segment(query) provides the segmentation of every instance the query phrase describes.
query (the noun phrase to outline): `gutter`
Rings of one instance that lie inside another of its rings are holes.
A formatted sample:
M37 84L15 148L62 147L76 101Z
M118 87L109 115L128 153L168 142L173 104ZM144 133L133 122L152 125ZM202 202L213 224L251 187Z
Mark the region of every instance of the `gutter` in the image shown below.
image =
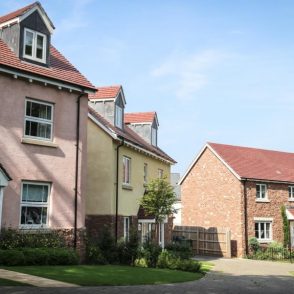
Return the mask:
M75 175L75 179L74 198L74 248L76 251L77 245L77 220L78 202L78 189L79 169L79 151L80 147L79 143L80 139L80 101L81 99L85 94L84 90L77 98L77 113L76 132L76 156Z
M117 158L116 165L116 206L115 223L115 241L117 244L118 238L118 216L119 198L119 150L124 144L124 139L122 136L121 140L122 140L120 144L117 146L116 151L116 160Z
M247 179L243 179L243 190L244 212L244 231L245 249L245 254L248 255L248 230L247 213L247 192L246 187Z

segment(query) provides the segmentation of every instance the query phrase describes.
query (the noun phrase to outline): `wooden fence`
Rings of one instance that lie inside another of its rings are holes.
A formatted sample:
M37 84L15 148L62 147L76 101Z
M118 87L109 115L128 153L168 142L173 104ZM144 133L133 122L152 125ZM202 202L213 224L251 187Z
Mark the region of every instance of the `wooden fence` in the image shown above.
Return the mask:
M199 255L212 255L223 256L231 259L231 234L229 229L225 228L206 228L194 226L175 226L173 230L173 240L190 240L192 244L193 253Z

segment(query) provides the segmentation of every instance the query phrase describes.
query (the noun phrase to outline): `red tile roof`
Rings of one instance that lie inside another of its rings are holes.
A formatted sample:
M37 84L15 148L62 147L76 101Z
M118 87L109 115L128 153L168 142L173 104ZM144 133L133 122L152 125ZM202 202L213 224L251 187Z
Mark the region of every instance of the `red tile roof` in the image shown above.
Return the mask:
M110 122L105 119L90 106L89 107L89 113L98 121L104 126L118 136L123 138L133 144L148 151L153 153L158 156L163 158L164 159L173 163L177 162L169 156L163 151L159 148L152 145L148 143L132 130L125 124L124 128L123 130L114 126Z
M94 94L89 95L89 99L112 99L116 98L120 91L122 87L121 85L113 85L115 86L102 87L98 87L96 88L97 92Z
M57 80L75 85L95 90L95 88L74 66L59 52L52 46L50 48L50 66L49 68L32 64L32 63L21 61L12 50L8 47L4 41L0 39L0 65L5 66L29 73L35 75L43 76L44 77Z
M294 182L294 153L276 151L245 147L236 146L213 143L207 143L241 178L287 182Z
M156 116L156 112L139 112L137 113L127 113L124 115L124 119L125 123L129 124L134 123L141 123L145 122L152 123L154 120Z
M0 17L0 23L3 23L13 19L22 15L33 7L39 3L37 2L35 2L22 8L8 14Z

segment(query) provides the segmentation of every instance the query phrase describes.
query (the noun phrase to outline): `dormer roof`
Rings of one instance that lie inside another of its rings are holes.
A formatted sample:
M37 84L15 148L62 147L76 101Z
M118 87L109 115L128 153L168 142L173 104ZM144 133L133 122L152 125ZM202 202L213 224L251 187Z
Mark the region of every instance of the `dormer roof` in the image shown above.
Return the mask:
M157 113L155 112L138 112L134 113L126 113L124 116L124 120L126 124L151 124L155 121L157 126L159 126L157 115Z
M89 99L93 101L94 100L111 100L115 101L117 97L121 94L123 101L124 105L126 104L125 95L124 97L123 89L121 85L112 85L114 86L109 86L97 87L96 90L97 90L95 94L93 94L89 95Z
M37 10L42 18L47 27L51 34L52 34L55 28L52 22L46 13L39 1L33 3L15 11L8 14L0 17L0 29L13 23L18 23Z

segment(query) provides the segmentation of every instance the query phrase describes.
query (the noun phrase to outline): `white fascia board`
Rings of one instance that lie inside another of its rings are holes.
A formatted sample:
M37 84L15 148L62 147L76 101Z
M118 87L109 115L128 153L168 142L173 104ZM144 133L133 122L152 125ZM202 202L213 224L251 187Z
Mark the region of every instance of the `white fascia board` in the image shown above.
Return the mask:
M104 102L113 101L116 99L114 98L108 98L106 99L90 99L91 102Z
M17 76L39 82L46 84L55 86L70 90L72 90L80 92L84 92L88 94L96 92L94 90L92 91L88 89L81 87L79 87L60 82L54 80L49 78L34 76L36 75L27 74L22 72L21 69L17 70L10 69L1 67L1 64L0 67L0 72L13 75L13 76Z
M155 113L155 119L157 126L158 127L159 127L159 123L156 111Z
M121 93L121 94L123 101L125 107L126 103L127 105L124 93L122 86L120 88L120 92L119 90L118 94L115 99L116 100L120 93Z
M126 124L135 125L152 125L152 123L150 122L139 122L137 123L128 123Z
M19 18L19 22L20 22L25 19L30 15L36 11L38 11L38 12L45 24L51 35L53 33L54 29L54 27L51 21L46 14L45 11L42 11L39 6L40 5L36 5L21 16Z
M175 164L174 163L154 153L145 149L134 144L128 141L125 141L125 143L126 145L135 149L144 153L149 156L154 157L158 159L171 165Z
M10 20L0 24L0 29L4 27L10 26L12 24L19 23L20 21L19 17L15 17L17 18L14 18Z
M88 112L88 117L98 126L102 129L114 139L116 140L120 140L119 139L114 131L113 131L105 126L94 117L94 116L89 113Z
M241 180L241 177L225 162L209 144L205 144L204 146L193 161L191 165L190 165L185 173L181 179L180 178L179 185L181 185L193 167L197 162L202 155L203 153L206 149L207 148L222 162L235 177L239 180Z

